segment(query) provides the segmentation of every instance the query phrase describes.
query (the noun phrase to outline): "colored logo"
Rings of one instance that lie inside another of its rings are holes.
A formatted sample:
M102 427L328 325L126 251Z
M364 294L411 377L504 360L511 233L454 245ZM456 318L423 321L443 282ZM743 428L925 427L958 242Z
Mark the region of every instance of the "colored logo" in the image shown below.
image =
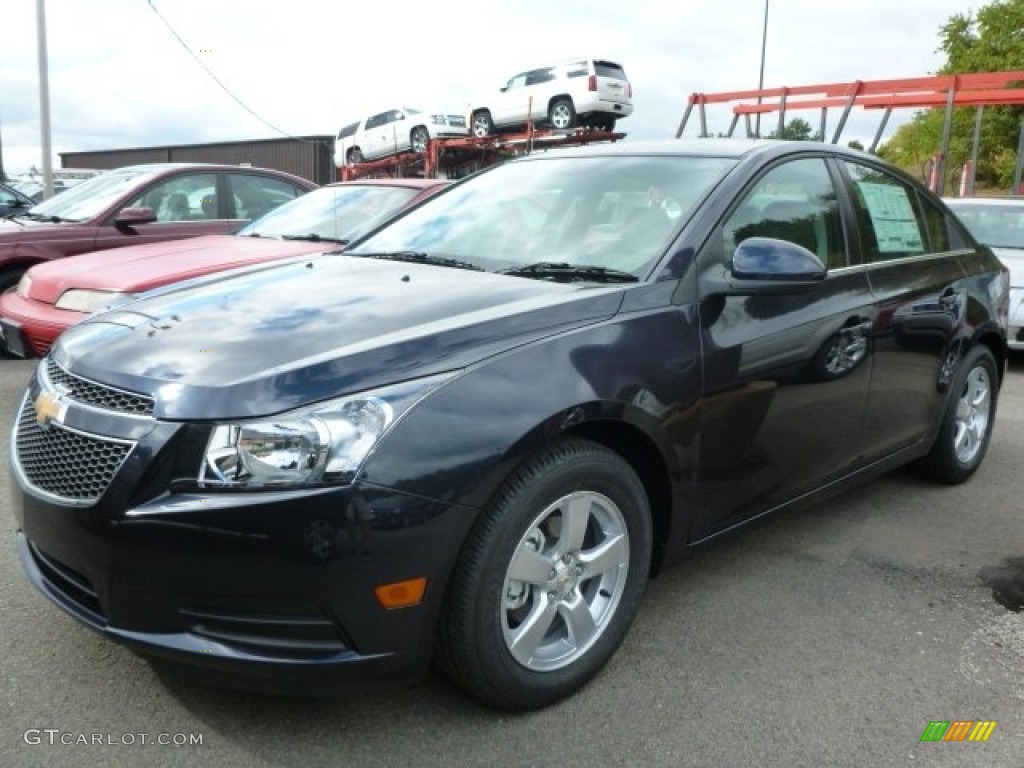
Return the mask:
M931 721L922 734L920 741L925 742L935 742L939 741L958 742L967 741L984 742L988 740L997 725L997 721Z
M61 401L59 397L47 392L43 392L35 399L34 403L36 415L36 420L40 427L46 429L52 422L62 423L67 411L67 404Z

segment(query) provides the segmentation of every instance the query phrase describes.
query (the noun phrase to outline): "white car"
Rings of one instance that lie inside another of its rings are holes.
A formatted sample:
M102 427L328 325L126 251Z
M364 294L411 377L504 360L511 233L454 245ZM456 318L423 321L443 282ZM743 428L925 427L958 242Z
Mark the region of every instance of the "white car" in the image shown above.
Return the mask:
M556 129L569 129L582 125L610 131L614 129L617 120L630 115L633 110L631 86L621 65L607 60L591 59L575 59L520 72L495 92L473 102L470 113L471 132L478 137L492 135L496 129L522 127L531 119L535 123L545 123Z
M999 259L1010 271L1011 283L1007 335L1008 345L1011 350L1024 351L1024 197L1009 197L996 197L944 198L944 200L977 240L991 247Z
M451 114L441 111L428 112L406 107L388 109L375 113L357 122L344 126L339 133L335 150L335 163L337 167L371 161L411 150L420 153L426 152L429 139L466 136L468 132L465 115Z

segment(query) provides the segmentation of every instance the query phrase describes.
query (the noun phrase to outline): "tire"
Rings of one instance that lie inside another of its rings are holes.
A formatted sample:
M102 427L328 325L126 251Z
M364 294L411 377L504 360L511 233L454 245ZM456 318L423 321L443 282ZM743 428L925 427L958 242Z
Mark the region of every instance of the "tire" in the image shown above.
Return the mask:
M603 120L600 126L601 129L608 132L614 132L617 120L616 116L606 116Z
M565 98L560 98L555 100L549 105L548 117L548 121L553 128L560 130L570 129L576 127L576 115L572 100Z
M25 269L15 268L0 271L0 293L4 293L16 290L22 276L24 275Z
M416 126L410 132L410 146L413 152L420 154L426 153L430 139L429 131L425 126Z
M348 163L351 165L359 164L365 161L360 148L358 147L353 147L348 150L346 157Z
M987 450L995 417L998 380L997 366L991 351L978 343L965 355L950 390L950 397L938 434L929 454L920 461L919 468L930 479L949 484L958 484L967 480L980 465Z
M437 664L450 679L478 698L500 709L523 711L548 705L578 690L598 672L619 647L637 611L647 581L652 549L651 515L644 488L630 466L613 451L585 440L567 439L551 446L522 464L506 480L474 526L460 554L447 591L438 629ZM576 523L563 528L563 517Z
M489 110L480 110L472 114L471 119L471 132L473 136L480 138L486 137L494 133L494 124Z

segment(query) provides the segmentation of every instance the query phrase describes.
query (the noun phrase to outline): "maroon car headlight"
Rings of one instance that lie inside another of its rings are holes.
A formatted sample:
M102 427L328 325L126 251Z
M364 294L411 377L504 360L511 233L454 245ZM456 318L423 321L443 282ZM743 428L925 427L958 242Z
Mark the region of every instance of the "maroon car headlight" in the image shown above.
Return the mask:
M210 433L198 479L202 487L278 488L282 486L349 482L384 435L398 419L427 394L451 378L455 373L447 373L401 383L365 393L344 397L269 418L216 424Z

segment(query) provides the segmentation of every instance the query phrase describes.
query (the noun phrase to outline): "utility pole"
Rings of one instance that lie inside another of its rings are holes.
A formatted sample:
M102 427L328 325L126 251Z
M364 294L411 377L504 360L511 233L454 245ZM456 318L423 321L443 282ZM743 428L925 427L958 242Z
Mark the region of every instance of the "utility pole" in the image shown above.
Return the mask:
M766 46L768 15L768 9L769 1L765 0L763 24L762 42L760 60L760 66L758 86L758 91L763 90L764 86L764 77ZM755 134L756 138L760 138L760 132L761 114L758 110L755 120ZM759 92L757 103L761 105L762 101L762 97Z
M39 65L39 87L42 163L43 175L44 199L50 199L53 195L53 181L50 118L47 51L45 17L45 0L37 0L37 41Z
M0 121L0 182L6 181L7 179L4 168L3 163L2 138L2 121Z

